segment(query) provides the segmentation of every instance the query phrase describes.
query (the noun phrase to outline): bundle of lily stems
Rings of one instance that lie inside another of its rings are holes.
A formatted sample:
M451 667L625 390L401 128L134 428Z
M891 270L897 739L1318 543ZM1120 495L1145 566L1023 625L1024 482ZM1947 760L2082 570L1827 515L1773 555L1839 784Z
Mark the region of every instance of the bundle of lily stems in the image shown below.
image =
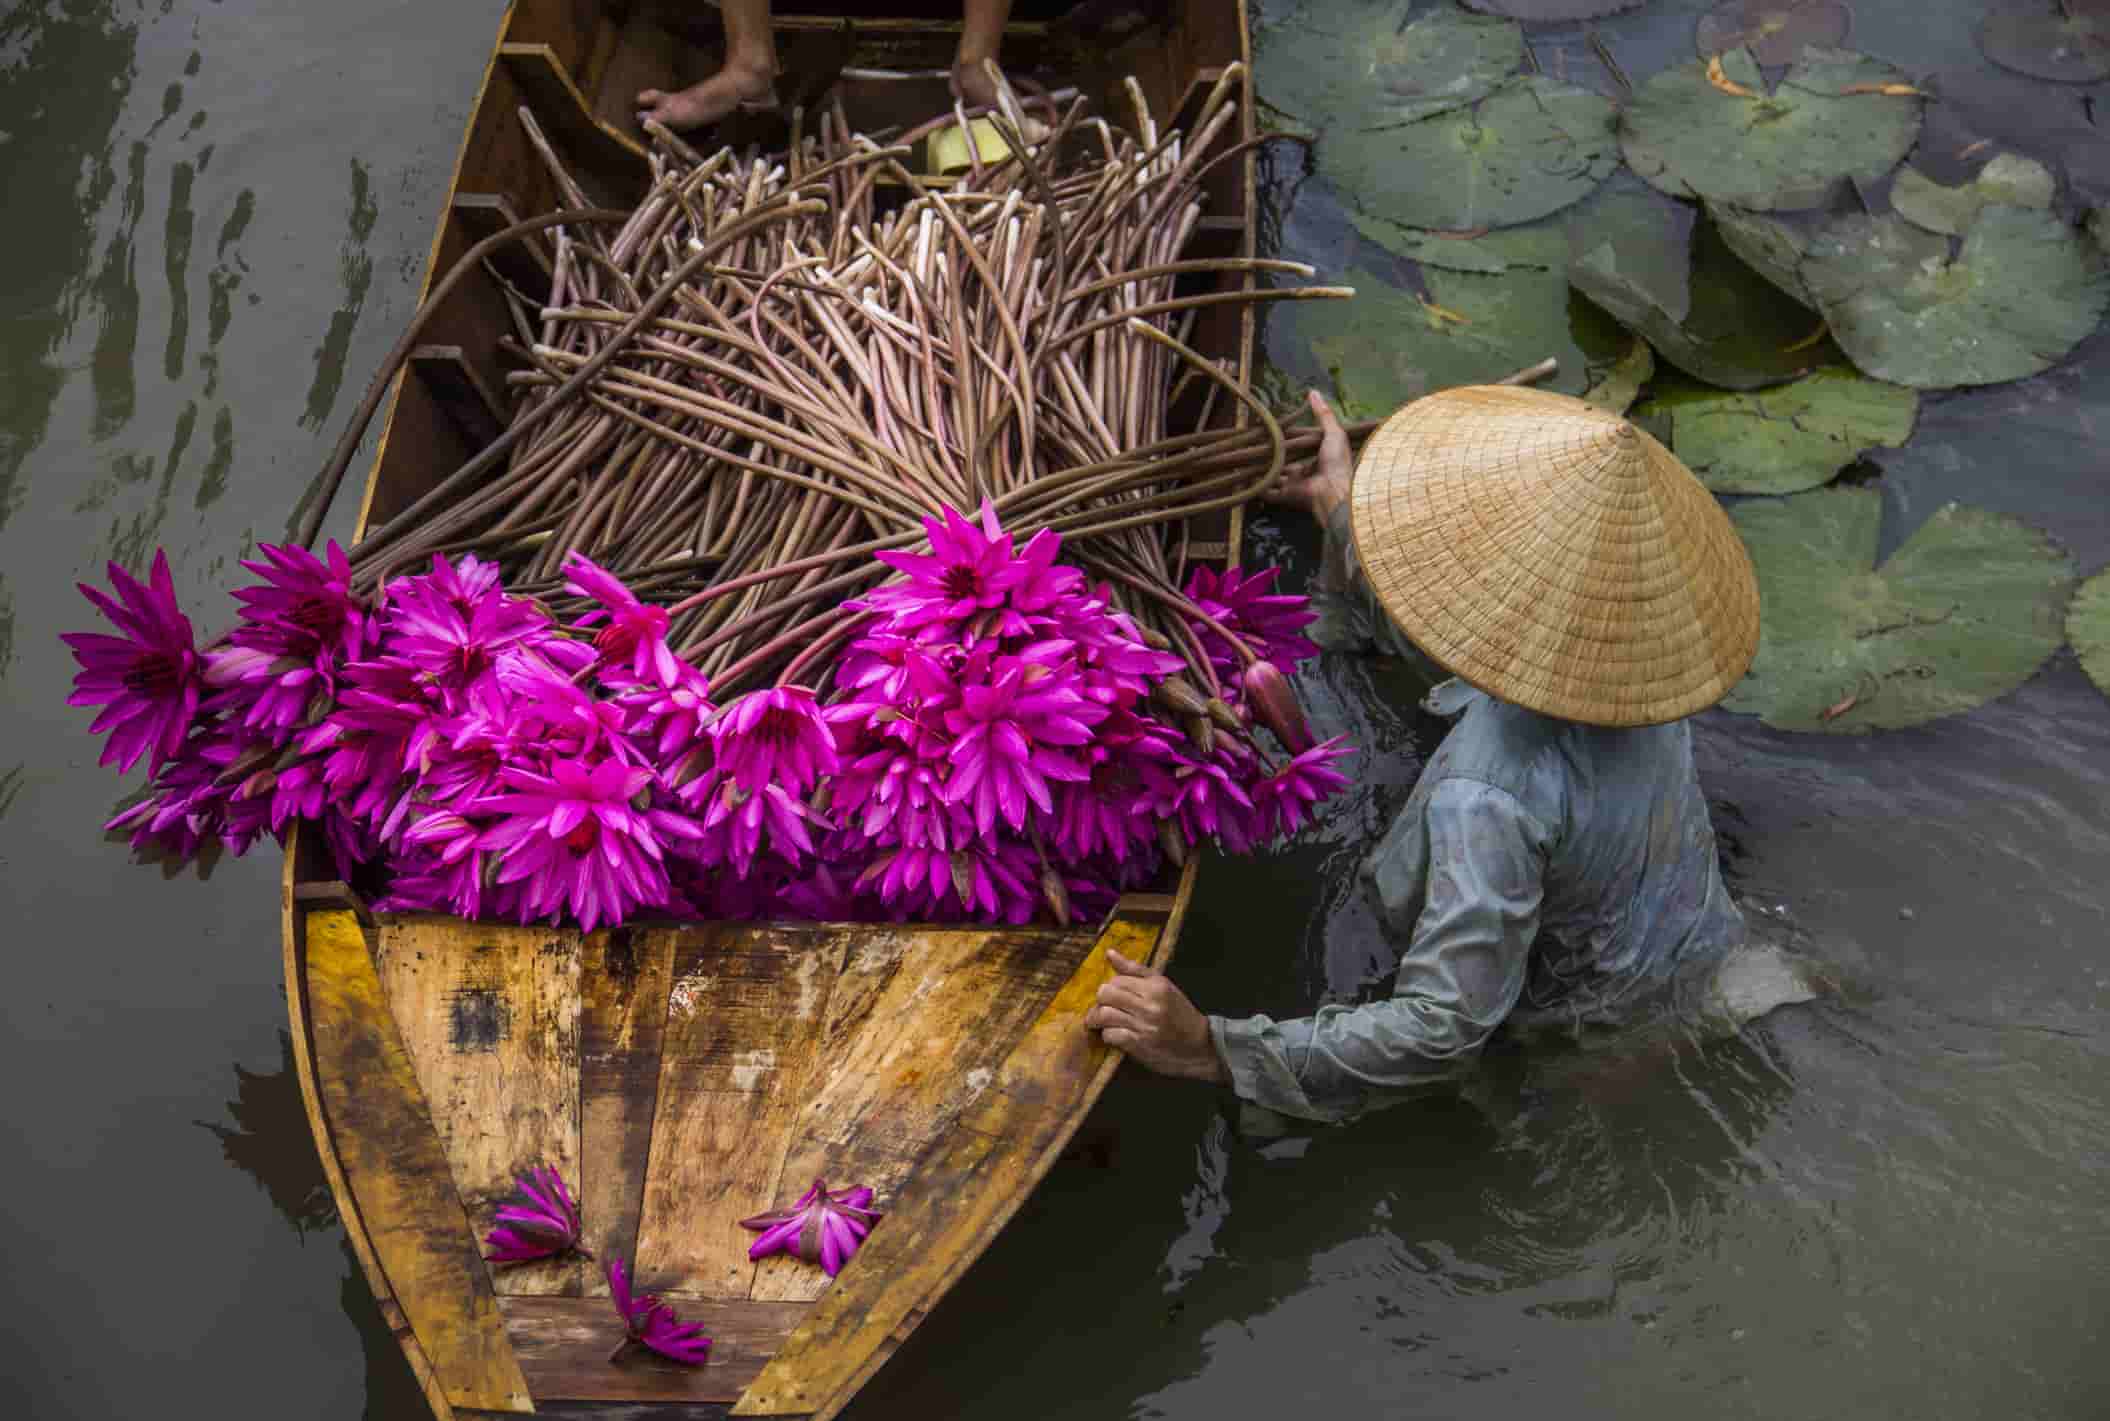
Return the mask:
M851 131L838 106L780 156L702 155L655 129L652 187L634 211L595 209L522 111L567 207L523 225L555 236L549 299L514 296L514 412L500 439L349 550L266 549L234 632L200 654L191 698L122 699L176 678L177 647L133 634L132 662L84 663L81 692L154 754L155 787L115 822L143 846L182 856L213 837L236 849L299 818L320 819L345 871L385 875L389 906L596 923L652 915L1084 921L1207 839L1238 852L1296 827L1342 780L1337 743L1313 744L1284 674L1311 652L1304 600L1189 557L1192 519L1242 505L1317 452L1315 429L1285 429L1231 365L1195 350L1190 333L1208 307L1350 295L1341 288L1263 285L1261 274L1313 275L1295 262L1184 256L1213 167L1241 160L1235 65L1200 105L1191 132L1159 131L1132 79L1132 130L1048 101L1032 120L1007 88L992 119L1008 151L973 155L957 182L927 183L907 167L919 130L886 144ZM148 586L118 585L138 627L173 638ZM298 543L312 544L327 498L311 504ZM340 479L356 429L322 483ZM1176 405L1196 433L1167 433Z

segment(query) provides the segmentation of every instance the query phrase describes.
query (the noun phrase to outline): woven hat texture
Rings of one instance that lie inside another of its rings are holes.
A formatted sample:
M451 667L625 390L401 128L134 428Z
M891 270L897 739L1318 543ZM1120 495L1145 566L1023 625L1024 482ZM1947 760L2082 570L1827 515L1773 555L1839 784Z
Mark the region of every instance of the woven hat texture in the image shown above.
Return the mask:
M1558 718L1605 726L1655 725L1687 716L1718 702L1743 675L1758 647L1759 599L1752 563L1732 523L1709 491L1660 443L1619 416L1575 398L1522 388L1490 386L1444 390L1403 407L1368 439L1357 467L1350 504L1356 552L1377 599L1413 642L1457 676L1502 700Z

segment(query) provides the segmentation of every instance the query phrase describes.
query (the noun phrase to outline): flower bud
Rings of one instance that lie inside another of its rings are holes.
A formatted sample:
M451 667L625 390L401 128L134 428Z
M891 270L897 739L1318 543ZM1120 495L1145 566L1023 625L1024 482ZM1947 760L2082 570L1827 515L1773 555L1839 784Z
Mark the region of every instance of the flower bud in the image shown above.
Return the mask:
M1168 860L1176 867L1184 867L1188 857L1188 844L1181 834L1175 821L1170 818L1162 818L1157 821L1156 830L1159 845Z
M1210 697L1206 702L1206 708L1209 719L1220 729L1235 735L1243 732L1246 727L1244 719L1227 703L1219 697Z
M1072 910L1066 887L1058 871L1051 865L1043 862L1039 876L1039 886L1057 924L1067 926L1072 922Z
M1241 683L1258 718L1292 754L1300 754L1313 747L1313 737L1302 709L1287 679L1273 662L1259 659L1246 669Z
M1183 717L1183 722L1189 742L1193 745L1197 752L1206 757L1212 755L1216 747L1215 729L1207 714L1195 714Z
M1181 676L1170 676L1159 682L1153 690L1152 697L1159 705L1179 716L1206 716L1206 703L1191 683Z

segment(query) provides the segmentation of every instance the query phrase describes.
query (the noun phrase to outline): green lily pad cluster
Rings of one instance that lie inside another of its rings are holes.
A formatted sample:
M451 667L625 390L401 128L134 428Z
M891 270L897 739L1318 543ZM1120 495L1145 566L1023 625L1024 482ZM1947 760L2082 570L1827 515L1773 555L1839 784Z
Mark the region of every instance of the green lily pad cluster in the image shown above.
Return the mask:
M1444 5L1415 17L1405 0L1347 0L1307 7L1277 28L1267 43L1264 93L1273 106L1319 128L1321 151L1329 172L1364 212L1412 230L1445 232L1472 231L1526 224L1583 198L1619 165L1612 103L1597 94L1538 75L1518 73L1526 52L1521 28L1511 20Z
M2066 4L2059 0L2010 0L1982 23L1979 33L1980 47L1995 64L2025 75L2058 82L2086 83L2110 77L2110 8Z
M2067 613L2066 633L2077 654L2084 672L2106 695L2110 695L2110 571L2104 571L2084 582L2075 595Z
M2058 187L2050 169L2026 157L2004 153L1991 159L1970 182L1953 186L1936 183L1910 164L1900 169L1892 184L1891 203L1893 210L1921 228L1958 237L1971 227L1980 213L1989 205L2004 205L2042 210L2051 208Z
M2073 571L2068 558L2039 533L2006 516L1950 505L1937 512L1887 560L1876 562L1883 496L1873 488L1829 488L1782 500L1754 500L1731 511L1756 566L1764 614L1760 646L1749 672L1724 702L1726 709L1759 715L1768 724L1785 730L1843 732L1913 726L1974 707L2019 687L2061 646Z
M1530 229L1493 234L1470 244L1500 255L1506 266L1499 274L1424 266L1425 296L1389 286L1361 269L1351 269L1341 279L1359 291L1353 302L1299 303L1278 313L1278 332L1304 344L1330 376L1343 411L1357 418L1382 417L1413 398L1454 385L1493 382L1550 355L1560 361L1560 373L1546 387L1579 394L1586 388L1593 371L1608 371L1629 350L1626 336L1603 315L1569 300L1558 231Z
M1399 0L1334 0L1308 6L1275 31L1267 48L1265 96L1271 105L1335 136L1396 126L1468 105L1490 94L1520 67L1524 50L1522 33L1515 24L1446 7L1407 22L1410 6Z
M1668 425L1667 443L1707 487L1719 493L1783 495L1821 486L1873 447L1899 447L1911 436L1919 399L1910 389L1866 378L1847 368L1832 365L1785 385L1750 393L1724 391L1694 384L1654 390L1644 410L1647 416Z
M1894 66L1842 48L1853 18L1836 0L1724 0L1698 23L1698 57L1645 81L1617 116L1603 98L1529 72L1521 25L1584 19L1630 6L1601 0L1458 0L1464 8L1340 0L1308 4L1277 44L1300 46L1292 87L1269 96L1309 117L1323 113L1321 163L1355 209L1342 215L1368 245L1327 278L1359 288L1355 302L1282 305L1270 329L1328 370L1344 413L1372 418L1433 390L1499 378L1551 354L1561 363L1552 387L1629 414L1725 497L1755 561L1765 606L1758 659L1724 705L1790 731L1852 732L1915 725L1974 707L2021 685L2070 637L2089 673L2110 692L2110 570L2073 597L2073 567L2044 536L2005 515L1949 505L1878 563L1883 492L1831 481L1871 451L1905 445L1917 422L1921 391L2024 379L2065 358L2110 308L2110 218L2098 209L2081 228L2063 214L2059 176L2033 158L1996 151L1959 183L1938 158L1914 157L1927 95ZM2013 0L1981 34L1998 63L2075 75L2095 64L2096 30L2050 0Z
M1529 23L1556 23L1598 18L1639 7L1645 0L1462 0L1470 9Z
M1632 182L1612 184L1571 219L1569 279L1575 288L1653 346L1664 361L1696 379L1732 389L1753 389L1786 381L1825 361L1831 353L1818 320L1737 259L1719 231L1690 207Z
M1636 91L1622 118L1620 136L1627 163L1638 175L1675 197L1696 197L1758 211L1817 207L1844 180L1870 182L1889 172L1910 150L1919 130L1921 99L1900 71L1871 57L1847 51L1808 49L1770 91L1750 50L1738 47L1707 61L1696 60L1660 73Z
M1703 59L1741 48L1748 49L1761 65L1787 65L1799 59L1806 47L1835 48L1843 44L1851 28L1851 15L1846 5L1828 0L1729 0L1702 16L1696 28L1695 45Z
M1950 238L1923 230L1894 215L1847 217L1829 225L1809 244L1798 271L1842 348L1866 374L1921 389L1999 383L2037 374L2057 363L2096 327L2110 301L2110 280L2101 251L2053 213L2003 204L1984 207L1952 254Z

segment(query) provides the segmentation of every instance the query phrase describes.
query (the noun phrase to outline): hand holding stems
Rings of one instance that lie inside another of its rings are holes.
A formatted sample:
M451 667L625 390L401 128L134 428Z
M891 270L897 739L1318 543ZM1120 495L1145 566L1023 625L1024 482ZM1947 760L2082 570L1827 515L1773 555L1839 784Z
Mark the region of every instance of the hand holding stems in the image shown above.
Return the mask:
M1207 1019L1177 987L1156 968L1139 964L1110 949L1106 955L1117 976L1100 987L1095 1004L1085 1015L1085 1026L1101 1032L1104 1041L1145 1066L1162 1074L1227 1084L1230 1076L1215 1048Z
M1265 495L1269 501L1304 510L1325 524L1336 508L1348 502L1353 474L1353 457L1347 434L1326 399L1315 389L1306 396L1322 432L1321 445L1307 472L1300 475L1285 474L1282 481Z

